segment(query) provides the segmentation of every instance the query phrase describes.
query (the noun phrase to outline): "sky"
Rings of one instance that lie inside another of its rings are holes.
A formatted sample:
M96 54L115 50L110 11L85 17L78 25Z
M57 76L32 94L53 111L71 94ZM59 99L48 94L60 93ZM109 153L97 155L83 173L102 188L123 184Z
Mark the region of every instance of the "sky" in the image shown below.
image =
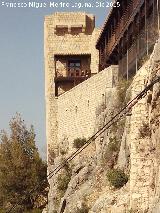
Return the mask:
M46 146L45 123L45 112L44 79L44 50L43 52L44 42L43 36L44 28L44 16L49 15L55 12L66 11L82 11L94 14L96 18L96 26L99 27L103 26L104 22L111 7L108 8L107 1L95 0L57 0L53 1L43 0L32 1L24 0L1 0L0 3L0 130L4 129L9 130L9 122L13 116L15 116L16 112L20 113L28 127L32 124L34 125L36 136L36 143L43 158L46 159ZM29 7L29 2L38 7L38 3L42 3L42 8ZM92 5L92 9L84 6L88 5ZM84 8L77 8L82 6Z

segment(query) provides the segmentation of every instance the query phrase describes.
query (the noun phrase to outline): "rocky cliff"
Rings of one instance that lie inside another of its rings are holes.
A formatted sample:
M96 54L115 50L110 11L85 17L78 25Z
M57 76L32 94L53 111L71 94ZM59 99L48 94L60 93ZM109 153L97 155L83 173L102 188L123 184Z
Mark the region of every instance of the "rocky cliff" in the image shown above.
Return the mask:
M65 164L64 168L57 174L50 179L50 186L48 210L49 213L115 213L131 213L135 212L160 213L160 121L160 83L156 83L138 103L133 107L129 113L94 140L88 147L71 161ZM130 100L132 99L160 74L160 38L155 45L154 50L148 62L147 60L129 83L121 79L116 87L106 89L105 97L96 110L96 115L95 132L102 128L113 116L122 107ZM64 151L62 150L54 160L52 169L61 163L63 163L68 156L69 151L71 147ZM65 138L60 147L64 147L66 143ZM80 138L79 143L84 142Z

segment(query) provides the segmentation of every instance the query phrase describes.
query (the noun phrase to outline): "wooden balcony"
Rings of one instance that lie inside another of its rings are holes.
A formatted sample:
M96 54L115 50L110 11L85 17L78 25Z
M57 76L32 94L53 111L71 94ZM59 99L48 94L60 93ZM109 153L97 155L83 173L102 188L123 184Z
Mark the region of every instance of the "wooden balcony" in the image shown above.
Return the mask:
M109 57L109 56L112 52L121 38L128 27L131 21L137 12L137 9L142 5L144 1L142 0L132 0L128 5L126 9L123 14L123 15L118 22L117 26L116 26L114 31L113 32L111 37L107 43L106 48L106 56Z
M56 71L56 75L54 81L55 79L55 83L71 82L81 82L89 78L90 76L91 78L91 71L89 70L82 70L78 68L68 68L67 74L65 75L60 74L60 72L58 71Z

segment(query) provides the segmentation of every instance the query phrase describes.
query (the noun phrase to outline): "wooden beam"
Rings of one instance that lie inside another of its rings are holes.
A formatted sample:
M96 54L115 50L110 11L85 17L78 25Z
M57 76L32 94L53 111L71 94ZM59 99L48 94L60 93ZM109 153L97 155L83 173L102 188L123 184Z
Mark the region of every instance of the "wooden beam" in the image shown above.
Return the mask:
M116 40L116 41L111 50L111 54L112 52L113 51L115 47L123 36L125 31L127 30L129 25L139 10L140 6L144 3L144 0L140 0L139 5L135 8L134 9L132 16L130 18L126 24L125 22L125 25L121 32L120 31L119 36Z

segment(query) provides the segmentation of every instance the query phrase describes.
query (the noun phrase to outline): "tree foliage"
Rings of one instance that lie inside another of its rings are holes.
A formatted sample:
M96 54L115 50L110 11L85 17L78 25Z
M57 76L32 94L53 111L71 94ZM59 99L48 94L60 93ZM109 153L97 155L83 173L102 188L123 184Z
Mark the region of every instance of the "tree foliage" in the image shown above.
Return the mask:
M35 144L35 135L33 125L28 130L24 122L18 113L9 123L10 130L9 134L4 131L1 132L0 137L1 142L0 143L0 208L5 210L19 203L16 207L16 212L22 212L30 210L36 208L36 203L39 197L45 197L47 193L46 191L47 183L47 167L45 162L43 162L39 155L38 150Z

